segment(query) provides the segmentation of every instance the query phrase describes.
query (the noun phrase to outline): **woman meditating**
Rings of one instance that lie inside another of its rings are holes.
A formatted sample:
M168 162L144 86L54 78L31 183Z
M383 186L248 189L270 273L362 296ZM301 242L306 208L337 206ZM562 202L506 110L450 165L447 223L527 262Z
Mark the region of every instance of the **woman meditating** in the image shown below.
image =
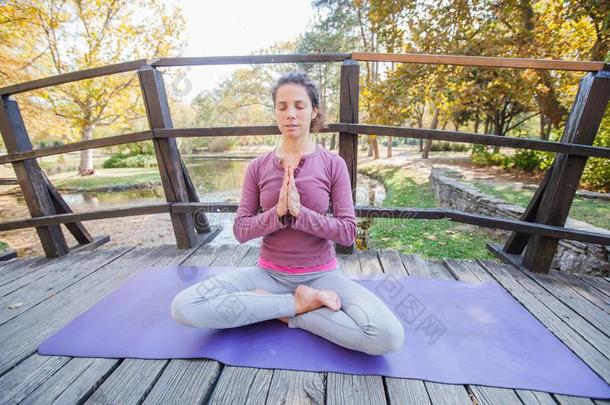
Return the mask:
M193 327L230 328L271 319L279 319L292 328L302 328L341 346L373 355L388 354L402 347L404 336L402 324L378 297L366 288L342 274L337 264L333 242L348 246L355 242L356 226L351 185L346 163L343 159L313 142L309 129L317 131L323 122L319 107L319 94L313 82L303 72L292 72L281 77L271 90L276 120L282 135L281 144L274 150L259 156L248 164L233 230L236 238L240 243L263 236L258 265L210 276L179 293L171 304L172 317L179 323ZM334 217L325 216L330 205Z

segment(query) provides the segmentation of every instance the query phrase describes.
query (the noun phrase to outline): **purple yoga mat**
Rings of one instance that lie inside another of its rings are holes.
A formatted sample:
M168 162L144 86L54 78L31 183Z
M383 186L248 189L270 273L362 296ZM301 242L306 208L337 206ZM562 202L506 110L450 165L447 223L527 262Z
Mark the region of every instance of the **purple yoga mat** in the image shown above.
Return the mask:
M596 398L610 398L610 386L605 382L515 300L496 281L477 284L451 280L427 279L409 276L397 278L355 279L380 297L399 318L405 329L405 343L400 351L384 356L369 355L341 347L302 329L290 328L279 320L271 320L235 328L217 330L192 328L175 323L170 316L170 303L177 293L201 280L204 276L233 270L229 267L162 267L146 269L135 275L119 288L38 346L38 354L86 357L159 359L182 358L210 358L228 365L310 371L326 371L420 379L442 383L483 385L534 390Z

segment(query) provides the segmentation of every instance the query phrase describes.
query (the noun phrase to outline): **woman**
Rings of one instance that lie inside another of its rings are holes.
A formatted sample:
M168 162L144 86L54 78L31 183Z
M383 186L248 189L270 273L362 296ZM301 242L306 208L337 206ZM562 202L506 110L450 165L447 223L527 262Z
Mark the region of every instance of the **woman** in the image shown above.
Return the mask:
M333 242L348 246L354 244L356 227L351 185L345 161L339 156L328 151L313 142L309 131L321 128L322 118L319 108L319 96L315 84L301 71L283 75L275 85L272 92L276 121L282 135L281 144L274 150L259 156L249 163L233 228L236 239L241 243L254 238L263 237L258 265L212 276L178 294L172 302L172 316L179 323L194 327L229 328L275 318L287 323L288 327L305 329L341 346L370 354L379 355L394 352L402 346L404 333L401 323L379 298L366 288L343 275L337 265ZM334 217L325 216L330 204Z

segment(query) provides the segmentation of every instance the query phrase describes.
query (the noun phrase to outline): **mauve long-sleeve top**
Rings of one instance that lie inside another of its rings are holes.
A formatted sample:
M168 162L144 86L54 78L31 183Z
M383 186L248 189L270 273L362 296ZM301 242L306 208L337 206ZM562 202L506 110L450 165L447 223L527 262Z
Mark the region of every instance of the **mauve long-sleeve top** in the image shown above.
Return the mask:
M301 272L313 269L327 268L329 264L336 263L335 252L333 241L346 246L353 245L356 234L356 222L350 180L346 163L341 157L328 151L320 145L316 145L316 150L309 154L303 155L294 172L296 186L300 195L301 207L298 217L294 217L288 213L280 218L276 208L284 174L284 169L274 150L257 157L248 164L242 189L240 202L233 226L234 237L241 243L262 236L262 240L259 263L262 267L274 269L287 269L291 272ZM329 208L334 213L332 217L325 215Z

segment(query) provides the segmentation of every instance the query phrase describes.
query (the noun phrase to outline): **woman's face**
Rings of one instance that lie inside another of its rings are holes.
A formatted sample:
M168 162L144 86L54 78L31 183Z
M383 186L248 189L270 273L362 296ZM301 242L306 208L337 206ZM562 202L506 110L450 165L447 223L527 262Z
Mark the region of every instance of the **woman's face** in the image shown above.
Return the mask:
M277 124L282 134L289 137L296 138L309 134L311 121L317 114L317 109L313 108L305 87L298 84L289 83L280 86L276 91L275 110L275 115Z

